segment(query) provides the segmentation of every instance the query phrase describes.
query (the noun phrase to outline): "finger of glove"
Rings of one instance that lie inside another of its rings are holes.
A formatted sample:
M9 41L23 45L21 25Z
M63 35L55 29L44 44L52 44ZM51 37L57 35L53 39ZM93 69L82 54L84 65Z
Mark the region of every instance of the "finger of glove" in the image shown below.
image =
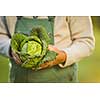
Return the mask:
M21 64L21 61L19 57L16 53L12 52L13 58L17 64Z

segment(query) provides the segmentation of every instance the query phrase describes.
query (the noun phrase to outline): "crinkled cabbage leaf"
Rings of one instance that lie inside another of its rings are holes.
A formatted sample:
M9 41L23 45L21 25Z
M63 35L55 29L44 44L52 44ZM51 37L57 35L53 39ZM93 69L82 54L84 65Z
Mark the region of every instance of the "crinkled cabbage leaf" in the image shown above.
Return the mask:
M56 58L57 54L57 53L48 50L48 46L50 42L50 39L44 27L40 27L40 26L38 27L33 27L33 28L30 33L30 35L26 35L23 33L15 33L12 38L11 41L11 47L13 51L17 53L22 62L22 65L20 66L27 68L32 68L32 67L36 68L40 66L40 64L50 61L54 60Z

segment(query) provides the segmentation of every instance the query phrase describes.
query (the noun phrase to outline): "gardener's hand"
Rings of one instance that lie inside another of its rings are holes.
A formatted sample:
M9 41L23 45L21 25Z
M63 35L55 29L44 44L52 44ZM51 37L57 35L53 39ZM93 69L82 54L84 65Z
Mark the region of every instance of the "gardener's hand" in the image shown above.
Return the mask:
M17 54L13 51L11 52L12 56L12 57L17 64L21 64L22 63L18 55L19 54Z
M66 53L65 52L60 50L54 46L53 45L49 45L48 48L50 51L53 51L57 53L59 55L57 55L55 60L51 61L45 63L40 65L39 69L43 69L49 67L51 67L58 64L65 62L65 61L67 57Z

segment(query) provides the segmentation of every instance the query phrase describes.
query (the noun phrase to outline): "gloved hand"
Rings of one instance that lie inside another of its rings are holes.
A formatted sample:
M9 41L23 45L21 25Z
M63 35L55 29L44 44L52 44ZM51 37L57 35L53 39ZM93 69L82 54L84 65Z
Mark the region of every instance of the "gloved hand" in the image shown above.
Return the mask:
M11 51L12 58L13 58L17 65L18 64L22 64L22 63L18 55L18 54L13 51Z
M67 54L63 51L59 50L59 49L52 45L49 45L48 48L50 51L53 51L57 53L58 55L55 57L57 58L52 61L46 62L43 64L42 63L38 69L43 69L49 67L51 67L55 65L60 64L66 61L67 57ZM34 71L34 68L33 69Z

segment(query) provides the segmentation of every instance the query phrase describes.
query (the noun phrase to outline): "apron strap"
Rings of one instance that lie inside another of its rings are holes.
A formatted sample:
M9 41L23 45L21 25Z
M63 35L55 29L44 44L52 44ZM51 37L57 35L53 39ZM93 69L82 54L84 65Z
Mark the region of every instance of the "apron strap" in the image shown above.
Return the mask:
M21 16L16 16L18 21L19 20L23 17Z
M54 21L55 16L48 16L48 20L52 22Z
M34 19L37 19L38 16L33 16Z
M56 16L48 16L48 20L51 22L53 22L55 17ZM17 20L19 20L24 16L17 16ZM33 16L34 19L37 19L38 16Z

